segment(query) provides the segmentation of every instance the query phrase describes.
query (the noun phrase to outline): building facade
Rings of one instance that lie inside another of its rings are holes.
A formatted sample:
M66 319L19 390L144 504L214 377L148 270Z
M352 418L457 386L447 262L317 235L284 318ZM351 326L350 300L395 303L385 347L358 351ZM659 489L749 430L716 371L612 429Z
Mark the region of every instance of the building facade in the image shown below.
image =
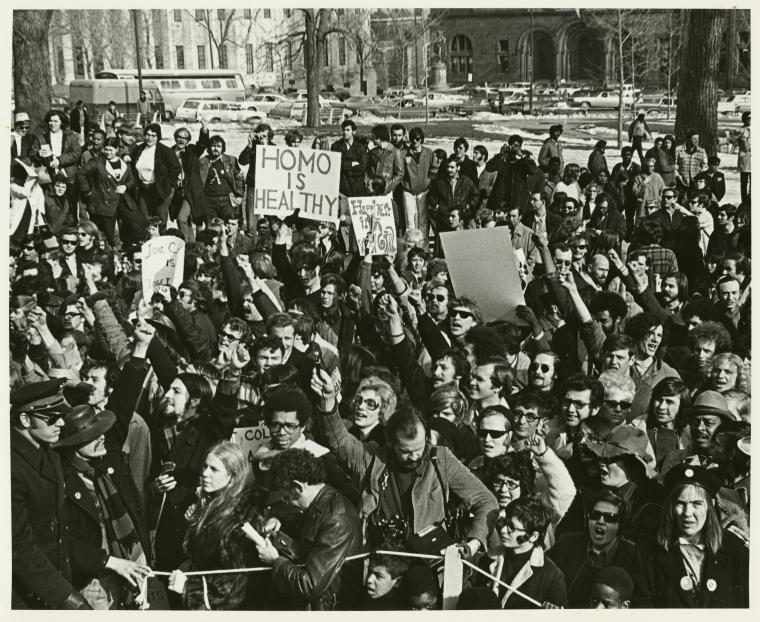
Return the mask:
M453 85L471 82L480 84L531 80L531 65L535 82L556 83L564 80L583 83L612 84L617 83L617 23L615 11L606 12L581 10L533 9L443 9L431 11L431 20L442 33L446 43L447 82ZM626 80L630 80L630 57L635 58L633 75L638 84L664 86L669 73L674 76L673 63L666 62L669 53L676 57L679 43L678 16L675 11L661 10L636 11L626 10L623 23L624 32L633 36L627 37L623 52ZM726 22L720 75L721 87L749 86L749 12L732 10Z
M156 9L152 10L71 10L55 11L50 29L51 73L58 91L74 79L90 78L101 69L136 68L135 17L143 67L161 69L232 69L240 72L247 87L283 91L305 88L306 79L300 35L303 29L302 11L298 9ZM362 9L335 9L329 19L337 31L326 38L322 63L322 89L348 89L353 95L362 91L375 92L375 76L371 57L358 51L370 31L369 12Z

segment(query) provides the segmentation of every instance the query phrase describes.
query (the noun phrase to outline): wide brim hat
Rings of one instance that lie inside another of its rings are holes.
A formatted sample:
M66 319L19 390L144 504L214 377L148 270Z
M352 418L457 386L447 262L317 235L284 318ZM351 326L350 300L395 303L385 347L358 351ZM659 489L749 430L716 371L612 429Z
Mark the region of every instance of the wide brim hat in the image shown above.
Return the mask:
M14 120L14 124L22 123L23 122L30 122L30 118L27 112L20 112L16 114Z
M717 391L707 390L698 395L691 406L687 408L686 412L689 417L704 415L711 415L720 417L723 421L736 421L737 419L729 410L728 403L725 397Z
M647 453L649 442L648 436L643 430L629 425L622 425L611 433L602 441L594 441L586 443L585 447L601 460L612 460L626 456L631 456L642 466L647 477L651 479L656 473L650 457Z
M58 442L52 446L56 448L77 446L86 444L96 439L110 429L116 421L116 415L107 409L96 413L94 408L88 405L81 405L72 408L64 418L64 425Z

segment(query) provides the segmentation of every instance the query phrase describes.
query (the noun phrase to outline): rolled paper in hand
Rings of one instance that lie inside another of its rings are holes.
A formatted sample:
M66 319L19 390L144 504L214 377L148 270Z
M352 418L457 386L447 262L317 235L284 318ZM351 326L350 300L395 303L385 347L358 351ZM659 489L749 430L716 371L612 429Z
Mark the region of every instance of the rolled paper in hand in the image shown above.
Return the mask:
M253 527L249 522L245 522L241 527L246 536L251 540L258 546L262 547L266 546L266 541Z

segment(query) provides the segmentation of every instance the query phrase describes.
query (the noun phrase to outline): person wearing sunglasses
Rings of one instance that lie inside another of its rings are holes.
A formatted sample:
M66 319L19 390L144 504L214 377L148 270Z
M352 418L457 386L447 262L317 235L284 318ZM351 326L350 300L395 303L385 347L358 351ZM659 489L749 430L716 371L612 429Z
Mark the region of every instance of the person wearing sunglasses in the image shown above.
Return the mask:
M587 229L593 230L599 234L603 231L614 231L619 234L621 239L626 235L626 228L627 228L625 216L613 207L609 195L605 192L600 192L595 199L595 208L587 225Z
M354 424L348 429L350 433L363 442L373 442L383 446L385 442L384 424L396 409L397 401L395 393L390 385L376 376L371 376L360 381L357 391L352 400Z
M209 140L209 132L203 117L200 118L201 125L197 141L193 144L190 130L185 127L178 128L174 133L174 139L175 143L171 148L181 163L181 169L178 182L178 190L172 199L170 210L172 216L177 218L179 228L188 244L195 240L192 222L199 224L204 215L204 193L200 170L200 158L207 149Z
M483 323L483 319L479 309L474 301L465 297L461 297L451 301L449 305L449 311L450 329L451 335L456 342L463 343L466 335L470 329Z
M564 574L568 593L568 607L581 609L588 607L596 577L600 570L609 566L614 566L624 569L634 580L634 595L643 578L641 566L635 545L622 537L621 526L626 520L626 503L622 497L612 491L602 490L591 496L587 507L585 529L581 532L570 532L562 534L556 543L547 553ZM631 604L638 604L635 597Z
M478 563L479 567L492 576L499 577L501 584L477 574L476 583L487 585L496 591L501 601L501 609L525 609L536 607L533 603L525 600L522 596L505 588L503 584L511 585L521 593L542 604L543 608L559 608L567 606L567 593L562 573L552 560L545 554L543 544L545 536L551 522L551 510L539 497L528 495L514 500L505 508L504 515L497 519L496 525L501 545L492 555L484 555Z
M61 492L64 486L60 457L50 447L59 440L64 423L63 417L71 408L63 394L64 379L29 383L10 394L10 461L12 541L13 558L11 607L29 609L88 609L92 608L80 592L72 585L71 544L68 533L68 521Z
M16 112L14 119L14 128L11 137L11 162L17 158L27 164L31 164L33 160L37 155L40 149L40 143L38 137L31 132L31 121L27 112Z
M629 510L625 522L621 523L622 536L638 544L651 540L655 536L664 498L664 491L661 484L654 479L656 462L646 431L629 424L625 424L611 429L597 426L592 437L583 443L585 455L594 461L598 475L595 483L591 479L591 487L586 494L595 490L611 490L625 499ZM612 408L609 402L605 402L605 408Z

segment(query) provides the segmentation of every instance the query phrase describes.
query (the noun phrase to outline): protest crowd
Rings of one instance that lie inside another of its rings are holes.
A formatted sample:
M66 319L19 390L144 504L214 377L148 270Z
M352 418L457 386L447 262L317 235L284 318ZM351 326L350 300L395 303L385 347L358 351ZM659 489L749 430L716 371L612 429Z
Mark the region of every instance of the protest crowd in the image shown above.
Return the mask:
M39 131L17 110L11 144L10 316L12 607L39 609L146 609L156 592L172 610L398 610L568 608L744 608L749 604L750 382L750 112L731 138L740 169L741 205L724 202L726 182L719 157L707 155L694 131L679 145L673 136L653 137L642 115L632 123L618 162L608 169L606 143L599 141L586 162L565 162L561 125L552 126L537 155L527 152L519 135L509 136L498 154L458 137L450 152L426 147L423 128L377 125L364 137L349 118L338 136L318 136L310 146L297 130L276 134L266 123L256 127L239 157L227 153L224 137L178 125L170 138L154 122L136 129L116 112L105 127L89 125L75 109L70 116L51 110ZM500 267L460 280L451 250L466 239L473 257L485 239L505 250ZM453 550L462 572L454 602L444 580ZM512 284L499 314L491 310L506 281Z

